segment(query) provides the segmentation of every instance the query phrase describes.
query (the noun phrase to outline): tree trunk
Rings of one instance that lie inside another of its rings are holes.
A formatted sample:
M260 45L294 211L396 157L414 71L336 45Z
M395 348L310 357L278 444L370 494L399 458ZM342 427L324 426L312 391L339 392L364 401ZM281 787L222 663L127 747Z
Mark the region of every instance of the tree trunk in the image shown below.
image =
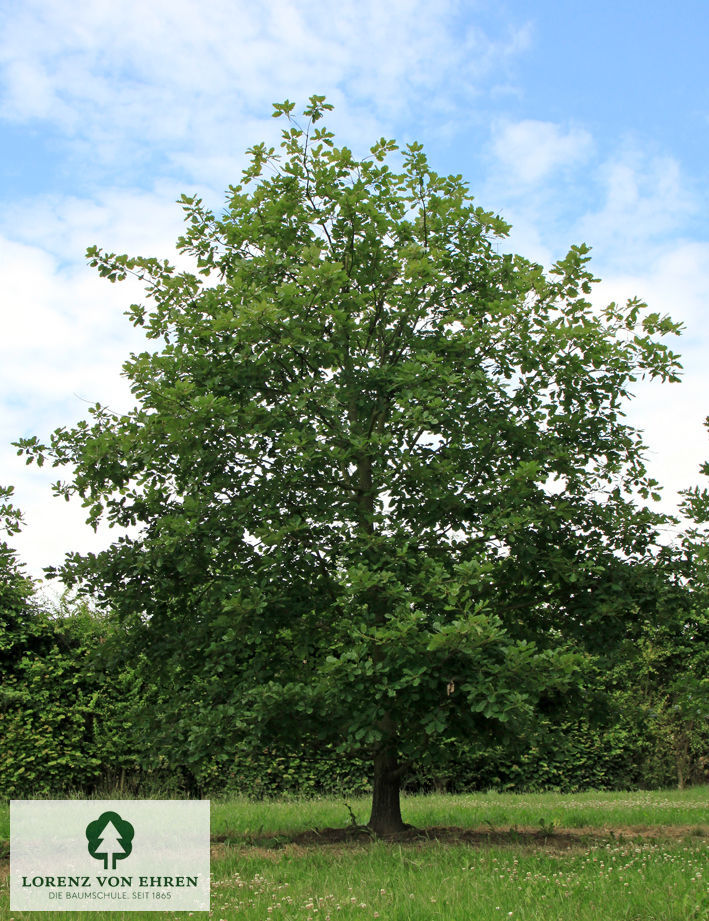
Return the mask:
M374 757L374 771L372 809L368 826L376 835L387 835L402 831L407 827L402 820L400 808L400 772L397 757L397 733L390 715L386 712L378 725L383 737ZM372 457L364 453L358 460L358 488L357 501L359 525L361 532L371 538L374 534L374 520L375 502L373 482ZM386 623L386 613L380 592L375 589L366 594L367 607L374 615L374 621L378 626ZM354 426L358 413L354 390L350 405L350 420ZM375 665L382 659L381 650L374 644L372 650L372 660ZM372 570L376 571L379 561L375 552L372 548L369 553Z
M677 772L677 783L678 789L683 790L686 788L686 781L690 766L690 757L689 732L681 728L676 730L674 734L676 770Z
M394 743L386 744L375 754L372 808L371 815L368 826L375 834L382 835L391 834L402 831L407 827L402 820L400 808L400 773Z

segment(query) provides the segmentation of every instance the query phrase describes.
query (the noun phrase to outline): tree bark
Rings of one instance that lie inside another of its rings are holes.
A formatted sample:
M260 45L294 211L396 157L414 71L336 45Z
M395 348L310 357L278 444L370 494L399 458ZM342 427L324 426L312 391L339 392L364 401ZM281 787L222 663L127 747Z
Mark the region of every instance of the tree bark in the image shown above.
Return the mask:
M400 805L400 779L401 773L399 769L395 743L392 739L384 742L381 748L375 753L374 766L372 809L368 826L376 835L386 835L402 831L407 827L402 821Z
M402 831L407 827L402 820L400 806L400 784L401 772L398 765L396 728L389 713L385 713L377 727L382 731L382 739L374 757L374 769L372 807L368 828L377 835L386 835ZM373 466L371 456L365 453L358 459L358 489L357 500L359 527L364 535L374 536L375 495L373 485ZM381 625L387 621L380 593L374 590L368 593L367 604L376 624ZM350 420L354 424L357 418L356 401L350 400ZM372 650L372 661L377 665L382 655L375 644ZM370 550L372 568L376 569L378 563L373 550Z

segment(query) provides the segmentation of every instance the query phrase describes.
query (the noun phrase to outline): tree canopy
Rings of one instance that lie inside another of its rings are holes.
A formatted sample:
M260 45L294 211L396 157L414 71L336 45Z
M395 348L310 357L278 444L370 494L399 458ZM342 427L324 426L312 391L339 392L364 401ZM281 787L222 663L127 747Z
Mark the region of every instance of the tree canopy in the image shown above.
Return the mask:
M624 419L624 406L639 375L677 381L680 362L661 340L680 326L636 300L594 308L588 247L576 245L549 270L503 250L508 224L475 204L462 176L439 176L417 142L402 148L382 137L359 159L321 123L331 105L314 95L299 122L289 101L274 107L286 122L280 151L252 146L249 164L218 215L197 198L182 196L187 228L177 247L195 268L182 272L163 260L89 250L90 263L112 282L134 273L146 283L146 303L131 305L127 314L155 345L124 364L138 405L122 415L96 404L91 419L56 431L47 446L34 437L18 442L21 452L73 471L56 493L83 500L90 521L138 529L99 554L69 555L58 573L70 584L80 584L152 637L155 667L195 678L192 706L204 709L206 731L194 745L209 746L209 732L306 732L372 755L374 796L370 826L380 833L400 828L399 785L410 759L445 751L447 739L519 726L542 706L553 707L583 682L585 653L602 650L629 617L638 616L631 572L651 555L658 516L630 501L658 491L644 466L642 437Z

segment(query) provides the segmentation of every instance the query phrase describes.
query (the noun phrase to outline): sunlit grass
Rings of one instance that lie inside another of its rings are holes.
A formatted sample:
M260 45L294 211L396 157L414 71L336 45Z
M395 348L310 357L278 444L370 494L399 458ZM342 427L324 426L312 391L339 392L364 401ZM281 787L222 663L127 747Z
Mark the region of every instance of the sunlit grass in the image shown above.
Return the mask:
M706 883L708 858L706 845L675 845L670 847L645 842L625 845L610 844L571 855L531 854L517 848L477 849L431 845L405 846L376 843L369 847L297 852L287 850L271 861L236 853L219 866L226 875L214 879L212 915L219 919L287 918L304 920L365 918L470 921L510 917L538 921L587 921L624 919L678 921L709 918L709 897Z
M209 917L215 921L286 919L293 921L333 921L337 919L388 919L392 921L482 921L512 918L533 921L699 921L709 918L709 849L703 842L664 844L648 842L610 843L572 854L530 853L517 847L495 848L446 847L429 843L402 845L377 842L373 844L316 848L287 847L271 852L246 847L234 849L213 861L212 908ZM43 921L46 913L8 912L7 884L1 896L0 919ZM132 912L124 915L129 920L178 917L170 912ZM66 912L64 918L116 918L124 913Z
M569 828L619 826L693 825L709 822L709 787L696 787L682 791L590 792L578 794L508 794L486 793L459 795L437 794L425 796L404 796L401 803L404 820L418 827L444 826L509 828L515 826L539 826L542 819L546 825ZM364 798L285 800L262 802L239 799L212 803L212 830L216 834L254 835L348 825L350 818L346 803L350 805L359 823L366 823L369 816L370 799Z

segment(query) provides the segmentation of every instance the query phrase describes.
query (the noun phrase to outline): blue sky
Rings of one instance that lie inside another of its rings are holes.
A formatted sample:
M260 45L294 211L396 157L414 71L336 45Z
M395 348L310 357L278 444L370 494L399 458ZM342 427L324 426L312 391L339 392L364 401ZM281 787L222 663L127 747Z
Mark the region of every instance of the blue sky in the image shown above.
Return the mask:
M699 482L698 465L709 457L709 441L702 423L709 412L709 323L709 222L707 218L709 103L706 42L709 31L709 5L703 0L667 2L460 2L279 0L213 0L208 6L191 0L88 0L79 7L62 0L0 2L0 305L4 335L0 341L0 483L14 484L28 527L14 542L35 575L73 549L96 548L111 537L83 527L81 511L52 497L49 484L58 474L23 466L9 443L24 433L45 437L55 427L76 422L97 399L120 411L131 404L120 363L143 342L121 314L140 290L103 283L83 261L87 245L169 258L181 226L178 194L196 191L218 208L227 185L238 178L245 149L258 140L277 142L281 124L270 118L271 102L323 93L337 106L331 120L339 141L363 152L379 136L422 141L436 170L464 174L480 204L501 214L515 226L508 246L548 266L576 241L593 247L598 303L638 295L688 326L677 347L684 357L685 381L677 386L640 385L629 418L646 432L650 465L665 487L665 508L674 507L677 489Z

